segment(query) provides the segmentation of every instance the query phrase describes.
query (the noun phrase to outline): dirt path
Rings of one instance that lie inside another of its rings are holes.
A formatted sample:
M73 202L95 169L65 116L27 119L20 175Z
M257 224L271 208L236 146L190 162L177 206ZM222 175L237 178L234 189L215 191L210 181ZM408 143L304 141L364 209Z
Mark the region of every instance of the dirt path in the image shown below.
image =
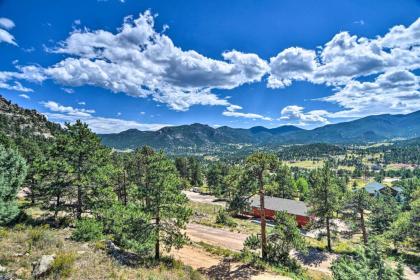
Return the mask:
M210 204L224 206L226 205L226 202L222 201L217 201L217 199L215 196L209 195L203 195L199 193L188 191L183 191L183 192L188 198L190 200L194 202L197 202Z
M219 229L197 224L189 224L187 227L187 233L191 240L195 242L203 241L204 242L213 245L227 248L234 251L239 251L243 248L243 244L247 236L246 234L231 232L224 229ZM329 268L333 260L338 256L316 250L310 250L308 255L304 256L293 252L293 256L299 260L303 266L309 269L323 273L331 274Z
M240 251L243 247L243 243L248 235L244 234L238 233L228 231L224 229L219 229L197 224L188 224L187 229L187 234L193 242L197 242L202 241L212 245L224 247L234 251Z
M171 254L174 258L179 260L206 275L211 279L230 280L236 279L253 280L290 280L291 278L274 274L272 273L259 271L247 265L236 262L231 262L210 254L199 248L191 246L186 246L181 249L172 251Z

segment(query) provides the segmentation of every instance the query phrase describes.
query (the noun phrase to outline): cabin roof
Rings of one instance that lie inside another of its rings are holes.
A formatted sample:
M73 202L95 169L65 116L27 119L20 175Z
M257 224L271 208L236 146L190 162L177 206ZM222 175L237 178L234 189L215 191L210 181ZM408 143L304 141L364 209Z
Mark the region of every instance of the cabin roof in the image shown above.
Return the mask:
M277 211L285 211L290 214L304 216L308 216L308 207L304 202L300 201L269 196L265 196L264 204L266 209ZM260 199L258 195L254 195L256 196L251 197L250 202L251 207L260 208Z
M368 183L365 187L365 189L368 193L373 194L377 192L378 192L384 188L385 188L385 186L377 182L370 182L372 183Z

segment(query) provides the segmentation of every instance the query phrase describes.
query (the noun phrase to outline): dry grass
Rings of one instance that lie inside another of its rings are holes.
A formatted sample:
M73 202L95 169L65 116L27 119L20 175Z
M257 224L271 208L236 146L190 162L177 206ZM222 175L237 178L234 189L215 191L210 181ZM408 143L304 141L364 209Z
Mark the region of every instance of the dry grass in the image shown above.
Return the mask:
M70 239L73 230L69 228L54 229L45 225L35 226L31 226L23 224L19 224L11 228L0 228L0 265L6 268L8 274L20 279L32 279L32 263L38 261L42 255L48 255L55 254L56 258L50 273L44 279L145 279L150 280L171 279L206 279L202 275L188 266L176 261L166 264L156 265L149 267L128 267L120 264L109 256L105 250L104 241L93 241L89 243L78 242ZM40 217L39 209L27 209L26 213L32 217Z
M290 162L286 162L287 165L291 167L295 167L309 169L314 169L323 167L324 161L321 160L317 161L308 160L304 160L302 161Z

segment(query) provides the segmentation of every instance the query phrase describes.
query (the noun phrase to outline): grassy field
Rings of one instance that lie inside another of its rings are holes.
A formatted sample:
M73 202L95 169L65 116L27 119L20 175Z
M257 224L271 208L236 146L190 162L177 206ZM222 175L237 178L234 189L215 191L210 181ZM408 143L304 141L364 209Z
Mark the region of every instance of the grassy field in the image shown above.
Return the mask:
M284 162L289 166L292 167L296 167L308 169L314 169L322 167L324 161L317 161L305 160L303 161L297 161L293 162L289 161Z

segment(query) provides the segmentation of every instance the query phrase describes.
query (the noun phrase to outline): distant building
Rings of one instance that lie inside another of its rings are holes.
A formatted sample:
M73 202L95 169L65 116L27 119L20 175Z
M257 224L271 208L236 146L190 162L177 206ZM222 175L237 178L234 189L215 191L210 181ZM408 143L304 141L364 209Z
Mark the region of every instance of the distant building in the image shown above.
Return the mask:
M372 182L370 183L369 183L364 187L367 192L371 195L376 195L380 194L382 190L386 188L385 186L377 182Z
M368 183L364 188L370 195L375 196L382 194L388 193L400 200L403 198L402 195L403 191L402 188L397 186L393 187L387 187L377 182L370 182L372 183Z
M269 196L265 196L265 202L264 200L265 208L265 217L268 219L275 219L275 212L284 211L291 215L295 216L297 222L299 226L303 226L307 224L311 219L309 214L307 205L303 202L289 199L286 199ZM256 195L249 199L251 210L249 214L255 217L261 217L260 204L260 199L258 195Z

